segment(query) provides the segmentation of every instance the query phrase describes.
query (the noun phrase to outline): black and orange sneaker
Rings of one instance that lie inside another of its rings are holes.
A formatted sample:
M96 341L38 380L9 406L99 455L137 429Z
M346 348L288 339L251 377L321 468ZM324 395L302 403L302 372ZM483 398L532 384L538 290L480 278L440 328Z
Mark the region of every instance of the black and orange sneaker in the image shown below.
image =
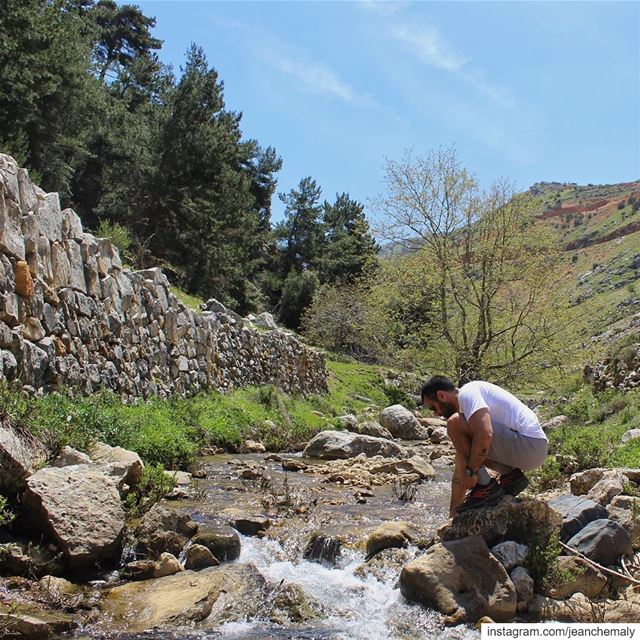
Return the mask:
M515 496L527 488L529 481L520 469L514 469L513 471L500 477L499 484L507 494Z
M477 486L470 490L462 504L456 510L459 514L467 511L486 506L495 506L505 494L504 489L493 478L489 484L481 486Z

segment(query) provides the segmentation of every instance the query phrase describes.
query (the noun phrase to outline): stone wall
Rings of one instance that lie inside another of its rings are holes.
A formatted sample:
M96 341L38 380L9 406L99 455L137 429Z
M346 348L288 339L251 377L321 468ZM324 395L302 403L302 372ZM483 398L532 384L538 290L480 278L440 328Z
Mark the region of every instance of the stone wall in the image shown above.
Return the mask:
M27 171L18 167L11 157L0 154L0 377L22 380L22 384L46 391L66 387L88 394L106 387L119 393L124 399L175 394L190 395L204 389L227 390L246 385L275 384L289 392L313 393L326 391L326 375L323 355L301 344L295 337L278 330L259 332L250 322L225 311L197 313L183 306L169 290L168 280L159 268L133 272L123 268L117 248L108 240L84 232L79 216L71 209L60 210L58 193L45 193L30 182Z
M595 391L602 391L608 389L629 390L640 385L640 331L637 344L627 346L621 356L606 359L593 365L587 365L584 369L584 376L586 381L593 386Z

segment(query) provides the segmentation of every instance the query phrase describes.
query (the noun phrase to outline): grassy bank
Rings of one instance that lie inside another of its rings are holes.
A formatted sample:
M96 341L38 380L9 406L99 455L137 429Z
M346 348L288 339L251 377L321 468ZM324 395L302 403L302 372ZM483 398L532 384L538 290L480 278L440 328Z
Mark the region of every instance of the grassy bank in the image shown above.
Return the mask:
M550 488L559 483L567 474L594 467L640 467L640 438L621 444L622 435L631 429L640 428L640 388L625 392L609 390L594 395L591 387L581 387L568 401L559 401L550 407L548 415L566 415L570 419L567 423L549 433L551 455L536 476L540 488Z
M251 387L224 394L211 392L191 398L155 399L133 405L123 405L115 394L105 392L84 398L75 398L60 394L51 394L42 398L28 398L4 383L0 390L0 415L9 417L14 424L27 429L46 443L54 455L66 445L87 451L95 440L137 451L146 463L161 463L167 468L187 468L199 453L212 445L234 451L248 438L259 440L271 451L284 450L298 446L320 431L335 426L335 417L348 412L361 412L368 407L381 407L405 398L399 390L384 386L384 371L377 367L359 364L329 361L327 365L329 376L329 393L322 396L301 397L289 395L272 386Z

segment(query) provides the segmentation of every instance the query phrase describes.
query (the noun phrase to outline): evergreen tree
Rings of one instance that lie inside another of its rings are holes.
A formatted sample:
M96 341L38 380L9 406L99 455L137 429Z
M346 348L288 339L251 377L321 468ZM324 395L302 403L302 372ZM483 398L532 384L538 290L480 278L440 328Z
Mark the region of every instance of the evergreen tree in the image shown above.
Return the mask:
M323 208L323 219L324 235L322 249L317 260L321 283L331 283L352 281L361 275L366 267L376 262L378 249L365 216L363 205L356 201L350 199L347 193L336 195L336 202L332 205L325 201Z

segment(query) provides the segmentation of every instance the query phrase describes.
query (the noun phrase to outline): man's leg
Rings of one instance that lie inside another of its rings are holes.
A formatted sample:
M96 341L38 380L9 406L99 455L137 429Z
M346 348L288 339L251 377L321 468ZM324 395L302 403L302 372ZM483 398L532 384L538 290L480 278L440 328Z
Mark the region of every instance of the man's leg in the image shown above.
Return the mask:
M465 419L457 413L447 419L447 431L455 449L455 461L451 489L450 516L455 515L457 507L461 504L464 499L466 492L461 483L470 455L473 434ZM490 482L490 478L485 468L482 466L478 472L478 485L486 485Z

